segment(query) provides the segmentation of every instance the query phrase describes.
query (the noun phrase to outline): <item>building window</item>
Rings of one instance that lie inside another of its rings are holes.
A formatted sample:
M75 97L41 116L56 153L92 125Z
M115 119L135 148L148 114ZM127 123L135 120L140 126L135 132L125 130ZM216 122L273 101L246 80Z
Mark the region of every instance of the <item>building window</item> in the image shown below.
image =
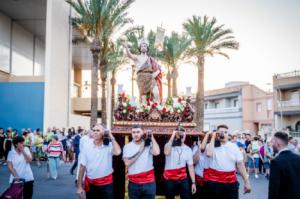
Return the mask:
M261 103L257 103L256 106L256 110L257 112L261 112L262 110L262 104Z
M273 102L272 104L272 99L268 99L267 102L267 110L270 111L272 110Z
M238 107L238 100L234 100L234 107Z
M208 107L208 104L205 104L205 109L209 108Z
M214 106L214 108L217 108L215 109L220 108L220 103L215 103Z

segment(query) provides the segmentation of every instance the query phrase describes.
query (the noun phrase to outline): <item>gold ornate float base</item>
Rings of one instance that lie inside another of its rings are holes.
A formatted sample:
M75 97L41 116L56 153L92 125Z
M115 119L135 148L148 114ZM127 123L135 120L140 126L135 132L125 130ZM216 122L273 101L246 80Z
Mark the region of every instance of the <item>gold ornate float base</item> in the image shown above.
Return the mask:
M173 130L177 127L178 123L172 122L143 122L123 121L114 121L113 124L112 132L116 134L122 134L126 135L127 134L131 134L132 125L136 124L140 124L141 125L143 129L147 129L152 130L153 134L156 135L168 135L172 134ZM187 136L188 135L201 135L200 131L196 129L196 123L189 123L185 122L187 123L180 123L180 125L184 128L185 128Z

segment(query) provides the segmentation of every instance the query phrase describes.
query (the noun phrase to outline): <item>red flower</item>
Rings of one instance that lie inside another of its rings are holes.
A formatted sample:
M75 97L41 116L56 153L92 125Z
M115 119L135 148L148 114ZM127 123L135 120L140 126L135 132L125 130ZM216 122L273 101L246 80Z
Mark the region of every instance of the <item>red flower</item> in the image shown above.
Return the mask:
M184 116L188 116L189 115L187 111L184 111Z
M158 104L157 102L156 102L152 104L152 108L156 108Z
M182 98L179 97L178 100L179 104L182 100Z
M132 109L131 105L128 105L127 108L128 112L129 111Z
M165 113L166 112L166 108L164 107L163 106L162 112Z

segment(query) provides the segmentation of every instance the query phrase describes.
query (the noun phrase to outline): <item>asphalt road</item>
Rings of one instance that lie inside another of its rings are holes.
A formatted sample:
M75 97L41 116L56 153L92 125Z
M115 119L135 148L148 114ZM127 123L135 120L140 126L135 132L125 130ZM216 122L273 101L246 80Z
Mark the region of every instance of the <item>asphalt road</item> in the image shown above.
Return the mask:
M34 175L35 180L34 185L34 192L33 199L72 199L77 198L75 193L76 189L74 183L75 177L70 175L69 170L72 164L62 164L59 170L59 176L57 180L47 180L46 175L46 167L44 162L41 168L39 168L32 163L32 168ZM244 195L242 192L243 190L243 186L241 182L240 189L240 199L267 199L268 187L268 181L262 176L258 179L254 178L253 173L250 178L251 183L252 187L252 193ZM0 165L0 194L9 186L8 182L9 178L9 174L6 166Z

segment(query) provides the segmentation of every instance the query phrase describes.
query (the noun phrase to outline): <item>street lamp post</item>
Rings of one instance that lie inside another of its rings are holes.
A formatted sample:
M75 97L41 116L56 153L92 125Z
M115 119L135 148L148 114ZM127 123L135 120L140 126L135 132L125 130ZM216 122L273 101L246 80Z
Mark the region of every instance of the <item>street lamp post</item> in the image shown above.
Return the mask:
M135 76L134 78L135 72L135 67L136 66L132 65L132 72L131 85L131 93L133 98L134 94L134 84Z

